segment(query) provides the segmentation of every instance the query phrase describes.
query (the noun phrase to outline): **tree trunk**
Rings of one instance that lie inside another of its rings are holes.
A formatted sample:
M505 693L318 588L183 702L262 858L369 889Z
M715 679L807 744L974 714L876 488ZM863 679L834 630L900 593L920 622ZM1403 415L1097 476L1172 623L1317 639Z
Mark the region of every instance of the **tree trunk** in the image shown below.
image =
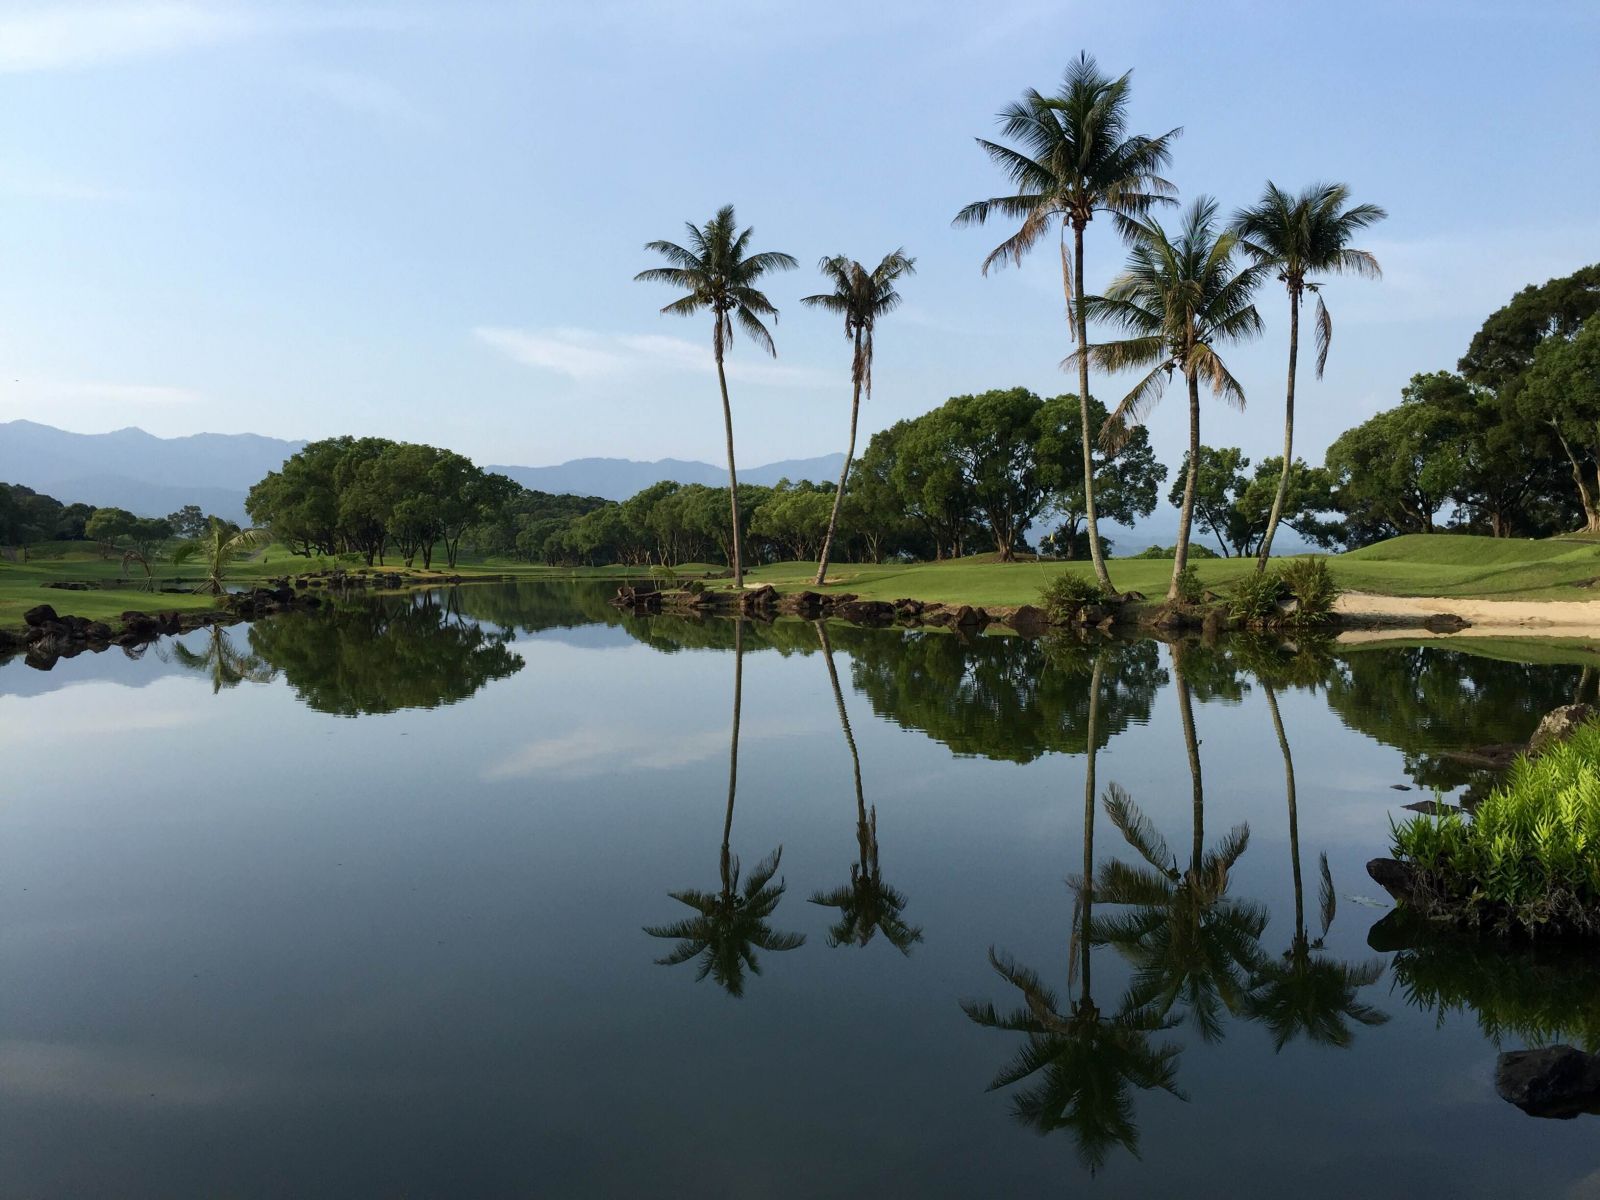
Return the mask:
M741 536L731 409L726 382L720 338L716 347L716 363L723 411L729 479L730 508L732 527L730 563L733 573L733 581L735 589L743 589L743 571L741 551Z
M1189 467L1186 475L1184 495L1180 513L1180 524L1175 548L1173 574L1167 598L1172 603L1180 598L1180 580L1186 566L1191 524L1195 505L1200 446L1198 378L1192 374L1186 376L1189 404Z
M1283 465L1268 522L1258 554L1257 573L1264 571L1268 560L1275 531L1280 521L1286 497L1293 457L1294 410L1299 328L1300 294L1297 288L1291 284L1289 291L1290 301L1290 334L1285 416Z
M853 388L848 444L843 468L831 511L827 529L819 556L819 565L814 586L823 586L851 465L857 434L859 405L862 385L862 373L860 361L862 350L862 331L858 328L855 334L855 355L852 368Z
M1264 689L1272 722L1284 761L1288 812L1288 828L1292 867L1292 876L1295 910L1295 939L1303 939L1305 928L1302 878L1299 851L1297 805L1295 778L1290 749L1283 726L1274 688L1268 686Z
M1587 484L1580 465L1572 451L1566 438L1552 420L1551 424L1571 467L1572 476L1580 497L1580 501L1585 515L1585 531L1593 532L1600 528L1600 509L1597 508L1594 496Z
M1089 394L1086 317L1082 302L1084 291L1083 248L1083 227L1074 221L1074 300L1072 308L1075 318L1075 332L1078 346L1080 429L1083 462L1086 520L1092 561L1097 579L1102 590L1109 594L1115 593L1100 545L1093 481L1092 438L1089 415Z
M1088 708L1086 766L1084 806L1083 859L1081 888L1080 924L1077 933L1080 950L1081 999L1085 1005L1091 1002L1091 950L1089 933L1092 920L1094 852L1094 829L1096 814L1096 765L1098 706L1105 650L1097 650L1091 676Z
M731 893L732 887L730 841L735 802L742 688L743 620L735 617L735 665L727 801L720 859L721 878L724 894Z
M1202 772L1193 715L1191 691L1184 672L1181 649L1174 643L1172 650L1174 673L1181 719L1192 783L1192 840L1191 871L1198 871L1203 856L1204 834L1204 820Z

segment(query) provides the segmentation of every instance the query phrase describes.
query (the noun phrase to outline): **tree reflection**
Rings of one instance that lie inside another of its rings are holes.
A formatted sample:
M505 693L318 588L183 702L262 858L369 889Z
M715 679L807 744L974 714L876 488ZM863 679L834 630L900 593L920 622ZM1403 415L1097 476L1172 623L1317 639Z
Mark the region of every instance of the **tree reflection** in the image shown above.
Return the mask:
M181 641L172 642L169 653L161 656L187 669L208 675L215 695L225 688L232 688L243 682L264 683L273 679L278 671L261 657L236 647L225 629L218 625L211 625L202 649L196 652Z
M743 996L746 969L755 976L762 972L756 950L779 952L795 949L805 941L804 935L774 931L768 923L787 886L781 878L774 884L781 858L781 845L760 862L741 883L739 860L731 854L730 845L736 793L741 705L744 621L734 622L734 681L727 798L720 854L720 887L715 893L691 889L668 892L669 896L693 910L694 915L670 924L644 927L652 937L677 939L677 944L657 963L670 966L698 960L697 982L709 976L733 997Z
M1262 679L1266 700L1284 763L1295 922L1292 943L1280 960L1266 960L1259 966L1248 1003L1249 1015L1270 1030L1277 1051L1299 1035L1319 1044L1344 1047L1353 1041L1352 1021L1369 1027L1387 1022L1387 1015L1356 998L1358 990L1379 980L1385 968L1380 959L1352 965L1321 954L1336 911L1336 899L1326 853L1320 855L1320 934L1314 941L1307 935L1299 842L1297 799L1293 761L1273 684Z
M831 642L825 622L815 623L843 733L851 756L857 812L856 831L859 860L851 865L849 882L828 892L816 892L809 902L839 909L839 919L828 932L829 946L867 945L877 932L903 954L909 954L912 945L922 940L921 928L908 925L900 915L907 901L904 894L883 880L879 860L876 808L865 806L859 753L854 738L834 662Z
M1250 984L1263 962L1258 940L1268 919L1262 906L1228 896L1232 869L1249 845L1248 825L1235 826L1214 850L1205 849L1203 782L1189 686L1185 675L1182 646L1173 645L1175 685L1191 775L1192 839L1189 866L1183 869L1155 827L1126 793L1113 785L1104 803L1106 813L1145 865L1112 860L1101 867L1095 889L1102 901L1128 910L1092 923L1088 933L1097 943L1114 945L1135 968L1129 1001L1166 1016L1177 1008L1207 1041L1221 1039L1223 1010L1237 1015L1245 1010Z
M524 660L508 647L512 633L471 622L454 609L454 590L443 594L428 592L398 597L372 598L325 613L283 615L251 625L248 636L255 655L283 673L302 701L317 711L350 716L432 707L464 700L492 681L508 677L522 668Z
M1002 1012L992 1002L963 1001L966 1016L981 1026L1026 1034L1027 1042L990 1082L990 1091L1032 1081L1013 1096L1013 1117L1043 1134L1058 1130L1071 1132L1082 1161L1095 1174L1118 1145L1138 1155L1138 1138L1132 1090L1163 1090L1183 1098L1176 1082L1178 1045L1152 1041L1152 1035L1171 1027L1172 1022L1149 1007L1126 998L1115 1012L1102 1012L1093 999L1091 979L1094 883L1095 763L1105 650L1095 655L1087 696L1087 742L1082 873L1070 882L1075 898L1068 952L1068 983L1079 982L1079 995L1067 1011L1039 974L991 947L988 958L995 972L1021 994L1022 1005Z

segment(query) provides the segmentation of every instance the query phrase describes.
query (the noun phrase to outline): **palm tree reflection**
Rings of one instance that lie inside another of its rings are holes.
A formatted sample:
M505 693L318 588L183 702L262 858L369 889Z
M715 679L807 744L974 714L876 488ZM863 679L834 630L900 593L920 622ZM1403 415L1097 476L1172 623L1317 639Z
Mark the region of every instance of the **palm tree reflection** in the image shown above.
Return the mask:
M1263 958L1258 942L1268 917L1262 906L1228 896L1232 870L1249 845L1248 825L1234 826L1214 850L1204 846L1204 793L1191 696L1179 648L1173 647L1175 685L1192 780L1192 844L1188 868L1182 868L1158 831L1124 791L1112 784L1104 804L1108 816L1144 865L1111 861L1102 866L1095 887L1101 901L1130 910L1090 924L1088 934L1097 944L1113 944L1135 968L1129 998L1135 1006L1148 1006L1164 1016L1179 1008L1207 1042L1222 1037L1222 1011L1241 1014Z
M227 632L219 624L210 626L208 639L201 651L192 650L180 641L171 642L169 659L186 668L209 676L214 696L225 688L233 688L243 682L266 683L276 677L277 669L265 659L236 647Z
M1314 1043L1342 1047L1350 1045L1354 1037L1349 1021L1372 1027L1388 1021L1388 1015L1356 998L1357 990L1378 981L1385 969L1381 959L1349 964L1320 954L1336 912L1336 899L1326 853L1320 855L1320 935L1312 941L1306 931L1294 767L1273 685L1263 680L1267 704L1284 761L1295 916L1293 942L1280 960L1261 962L1248 1004L1249 1015L1269 1029L1278 1051L1299 1035Z
M746 970L758 976L761 972L756 950L775 952L791 950L804 943L804 935L773 930L768 922L786 888L783 879L773 882L781 860L782 846L761 860L741 884L739 859L731 854L730 843L736 791L741 698L744 622L735 621L735 668L727 801L720 855L720 889L712 893L693 889L669 892L671 897L695 911L693 915L667 925L645 926L645 932L654 937L677 939L677 944L658 963L671 966L699 959L698 981L709 976L735 998L743 995Z
M858 862L851 864L849 882L830 891L813 893L809 902L839 909L839 918L827 934L829 946L867 945L877 932L903 954L909 955L912 945L922 940L922 929L907 924L900 915L908 898L883 880L879 862L876 809L865 806L859 754L851 728L832 654L832 647L825 624L819 620L816 625L844 737L852 759L857 815Z
M1103 1012L1093 999L1091 984L1093 905L1095 900L1094 853L1096 725L1104 656L1104 650L1094 656L1088 714L1082 874L1068 882L1075 896L1068 956L1068 981L1079 983L1079 995L1067 1011L1039 974L990 947L989 960L998 975L1021 993L1022 1006L1004 1013L991 1002L965 1001L961 1005L969 1018L981 1026L1027 1034L1027 1040L1015 1057L998 1072L988 1087L993 1090L1032 1080L1013 1096L1013 1117L1041 1133L1064 1129L1073 1135L1080 1156L1093 1174L1102 1167L1112 1149L1119 1145L1138 1156L1138 1133L1131 1090L1163 1090L1185 1099L1176 1084L1178 1045L1152 1041L1151 1035L1173 1026L1164 1015L1128 996L1114 1012Z

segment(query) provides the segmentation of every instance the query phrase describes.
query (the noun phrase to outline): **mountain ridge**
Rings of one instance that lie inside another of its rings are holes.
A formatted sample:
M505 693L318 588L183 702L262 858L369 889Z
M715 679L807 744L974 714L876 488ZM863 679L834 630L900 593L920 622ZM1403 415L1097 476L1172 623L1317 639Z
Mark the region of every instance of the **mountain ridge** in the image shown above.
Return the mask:
M0 422L0 481L20 484L63 501L125 508L142 516L162 516L190 503L230 519L244 521L244 499L250 487L307 442L251 433L235 434L200 433L163 438L131 425L106 433L80 434L23 418ZM726 469L709 463L671 458L649 461L587 456L548 466L486 465L485 469L504 473L530 489L622 500L663 479L717 486L726 482ZM770 485L782 478L836 481L844 463L841 453L806 459L791 459L739 469L742 482Z

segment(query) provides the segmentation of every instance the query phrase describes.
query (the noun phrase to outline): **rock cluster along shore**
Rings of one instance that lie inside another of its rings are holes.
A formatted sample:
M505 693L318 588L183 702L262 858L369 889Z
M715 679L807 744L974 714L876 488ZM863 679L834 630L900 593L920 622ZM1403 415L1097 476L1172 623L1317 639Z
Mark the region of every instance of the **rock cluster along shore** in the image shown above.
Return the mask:
M738 593L692 586L685 590L663 591L650 583L622 585L610 603L639 614L672 614L698 616L737 614L761 620L790 615L808 619L830 618L867 626L937 626L977 632L992 624L1004 624L1020 633L1043 634L1052 625L1043 609L1030 605L983 607L964 604L945 604L906 598L891 601L863 599L852 593L827 594L809 590L784 594L768 584ZM1080 611L1075 625L1108 628L1122 615L1119 606L1095 605Z

